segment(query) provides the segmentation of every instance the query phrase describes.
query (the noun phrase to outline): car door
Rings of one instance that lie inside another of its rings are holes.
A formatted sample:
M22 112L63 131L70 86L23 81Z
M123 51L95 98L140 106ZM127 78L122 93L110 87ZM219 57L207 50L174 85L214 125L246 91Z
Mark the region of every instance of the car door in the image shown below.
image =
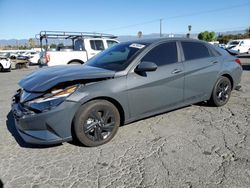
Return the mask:
M209 99L214 85L216 81L220 65L217 56L213 55L211 50L208 46L201 42L183 41L181 43L185 61L184 62L185 77L184 96L184 100L188 103L192 103L201 101Z
M141 74L136 73L134 70L129 73L127 77L127 81L128 95L130 111L131 118L136 117L142 117L162 111L166 109L172 108L183 102L183 89L184 85L183 68L183 64L180 62L178 62L178 54L176 42L167 42L158 45L149 51L140 61L141 62L145 61L154 62L158 66L156 71L152 72L145 72Z

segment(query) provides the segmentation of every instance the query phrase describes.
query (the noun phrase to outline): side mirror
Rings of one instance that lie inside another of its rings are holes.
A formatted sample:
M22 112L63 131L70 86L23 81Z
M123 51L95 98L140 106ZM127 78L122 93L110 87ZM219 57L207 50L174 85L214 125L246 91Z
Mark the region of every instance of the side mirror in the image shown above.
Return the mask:
M157 67L157 66L154 62L144 61L142 62L135 68L135 72L149 72L156 71Z

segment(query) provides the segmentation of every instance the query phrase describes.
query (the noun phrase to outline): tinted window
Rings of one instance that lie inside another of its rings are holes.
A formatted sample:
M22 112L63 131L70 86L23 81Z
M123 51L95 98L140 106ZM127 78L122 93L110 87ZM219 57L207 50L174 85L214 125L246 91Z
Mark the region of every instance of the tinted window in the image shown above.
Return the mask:
M228 45L238 45L239 43L239 41L232 41L228 43L230 44Z
M90 40L90 44L92 49L95 50L104 50L104 45L102 40Z
M143 57L142 61L148 61L156 63L159 66L165 65L177 62L177 53L176 42L169 42L167 43L161 44L158 46L154 48Z
M117 42L112 40L107 40L107 46L110 47L115 46L113 45L117 44Z
M209 57L210 55L208 48L203 44L202 43L192 42L182 42L182 47L184 52L185 60L190 60L202 58Z

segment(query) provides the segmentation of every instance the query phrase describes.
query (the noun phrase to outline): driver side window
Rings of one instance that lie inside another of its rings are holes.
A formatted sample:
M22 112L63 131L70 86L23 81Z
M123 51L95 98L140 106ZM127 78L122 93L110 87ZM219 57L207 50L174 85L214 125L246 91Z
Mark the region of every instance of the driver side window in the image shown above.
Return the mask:
M162 66L178 62L177 50L176 43L177 42L168 42L159 45L155 47L145 55L142 59L142 61L146 61L153 62L158 66Z

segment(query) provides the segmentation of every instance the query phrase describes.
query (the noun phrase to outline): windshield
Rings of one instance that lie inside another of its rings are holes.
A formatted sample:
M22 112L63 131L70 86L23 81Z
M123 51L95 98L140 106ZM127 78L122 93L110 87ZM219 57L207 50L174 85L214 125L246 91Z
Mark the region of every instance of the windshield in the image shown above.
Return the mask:
M239 43L239 41L232 41L228 43L230 44L228 45L238 45Z
M7 58L9 58L10 57L10 53L6 52L1 52L0 55L0 57Z
M121 43L114 46L102 52L93 58L89 60L86 64L89 66L91 66L106 69L116 71L121 71L127 68L133 58L145 48L146 44L144 43L139 43L127 42L125 43Z

